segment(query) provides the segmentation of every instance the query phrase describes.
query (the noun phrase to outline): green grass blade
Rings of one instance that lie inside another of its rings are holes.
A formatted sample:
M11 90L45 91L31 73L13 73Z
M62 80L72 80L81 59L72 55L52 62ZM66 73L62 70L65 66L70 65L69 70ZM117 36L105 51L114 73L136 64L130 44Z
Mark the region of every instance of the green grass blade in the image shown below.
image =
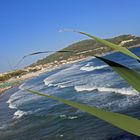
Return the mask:
M39 92L28 89L25 89L25 90L34 94L36 94L42 96L49 97L47 98L53 99L57 101L63 102L63 103L79 109L84 111L105 121L109 123L126 131L136 135L139 136L140 136L140 120L139 120L135 118L133 118L129 116L117 113L109 112L102 109L101 109L94 107L89 106L81 103L77 103L72 101L66 100L65 99L50 95L46 94L43 94Z
M103 44L111 48L121 52L139 61L140 61L140 58L126 48L112 43L106 40L102 39L98 37L93 36L84 32L72 30L63 30L66 31L71 31L82 34L91 38L97 41L98 42Z
M140 73L137 72L133 70L122 65L107 59L104 59L106 58L96 56L96 58L97 58L103 61L109 65L110 66L111 66L114 71L115 71L124 79L135 89L140 93L140 84L139 86L140 82Z

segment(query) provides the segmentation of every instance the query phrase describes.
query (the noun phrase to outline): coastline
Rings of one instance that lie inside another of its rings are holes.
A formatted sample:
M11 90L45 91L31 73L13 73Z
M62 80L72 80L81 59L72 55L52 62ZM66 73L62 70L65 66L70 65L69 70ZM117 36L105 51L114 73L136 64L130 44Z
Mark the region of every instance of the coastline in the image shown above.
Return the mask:
M17 82L12 83L13 85L6 86L3 84L8 84L6 83L0 84L1 88L0 86L0 99L2 95L7 91L15 87L17 87L22 84L23 81L19 83L20 82L15 81ZM2 88L2 86L3 86L3 87Z
M10 79L3 83L0 83L0 98L2 94L8 90L9 90L15 87L20 85L27 80L28 80L41 75L41 74L49 72L56 69L64 66L68 64L71 64L82 61L93 58L95 56L87 56L87 57L75 60L68 62L67 63L52 67L53 68L46 68L42 70L40 70L36 72L32 73L28 73L28 74L21 76L23 77L18 78L14 78ZM112 51L100 54L95 54L101 56L105 56L119 51L116 50L114 50ZM140 47L140 44L135 45L127 48L130 49ZM5 86L7 85L9 84L9 86Z

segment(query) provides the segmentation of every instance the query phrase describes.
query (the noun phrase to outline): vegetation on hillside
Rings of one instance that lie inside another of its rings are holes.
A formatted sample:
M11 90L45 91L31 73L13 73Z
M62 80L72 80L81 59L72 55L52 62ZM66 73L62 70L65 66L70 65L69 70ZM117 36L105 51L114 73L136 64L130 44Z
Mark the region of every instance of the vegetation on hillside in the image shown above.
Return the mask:
M43 64L50 63L55 61L68 60L69 58L76 57L78 58L80 56L84 58L85 57L91 56L99 54L102 54L114 50L110 48L109 48L105 45L98 42L92 39L87 39L89 40L85 40L78 42L74 43L63 49L61 50L64 51L72 51L69 53L59 53L57 52L46 57L46 58L39 60L31 66ZM131 35L120 35L120 36L108 39L106 39L106 40L115 44L119 44L123 46L124 47L128 48L132 46L140 44L140 37L136 37ZM126 41L124 44L123 41Z
M4 82L9 79L15 77L20 76L26 73L24 70L18 70L4 74L0 76L0 82Z

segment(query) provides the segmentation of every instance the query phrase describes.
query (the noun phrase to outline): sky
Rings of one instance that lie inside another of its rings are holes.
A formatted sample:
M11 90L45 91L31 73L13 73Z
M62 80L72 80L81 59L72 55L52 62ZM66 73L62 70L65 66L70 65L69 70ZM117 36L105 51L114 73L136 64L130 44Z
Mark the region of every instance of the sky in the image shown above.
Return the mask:
M58 50L67 46L74 42L82 40L88 38L86 37L75 33L69 32L57 32L61 29L74 29L84 31L93 35L103 38L107 38L117 36L123 34L132 34L140 37L140 15L140 0L0 0L0 72L10 71L15 64L20 60L22 56L37 51ZM29 57L20 65L20 69L21 68L30 64L34 62L39 59L43 58L47 55L41 55Z

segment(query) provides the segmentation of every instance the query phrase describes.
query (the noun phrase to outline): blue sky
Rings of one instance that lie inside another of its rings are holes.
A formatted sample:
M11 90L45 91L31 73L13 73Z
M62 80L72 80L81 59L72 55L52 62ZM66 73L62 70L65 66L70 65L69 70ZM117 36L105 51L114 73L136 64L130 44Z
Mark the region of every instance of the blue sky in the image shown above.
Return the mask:
M10 70L9 63L14 66L20 58L26 54L36 51L53 50L58 50L65 47L70 44L74 42L78 41L82 39L88 39L85 37L74 33L70 33L66 32L60 33L58 31L63 28L74 29L85 31L94 35L105 38L116 36L122 34L132 34L140 36L140 7L140 0L0 0L0 63L0 72L2 72ZM38 59L45 57L45 55L41 56L32 57L28 58L22 63L21 67L25 66L34 62Z

